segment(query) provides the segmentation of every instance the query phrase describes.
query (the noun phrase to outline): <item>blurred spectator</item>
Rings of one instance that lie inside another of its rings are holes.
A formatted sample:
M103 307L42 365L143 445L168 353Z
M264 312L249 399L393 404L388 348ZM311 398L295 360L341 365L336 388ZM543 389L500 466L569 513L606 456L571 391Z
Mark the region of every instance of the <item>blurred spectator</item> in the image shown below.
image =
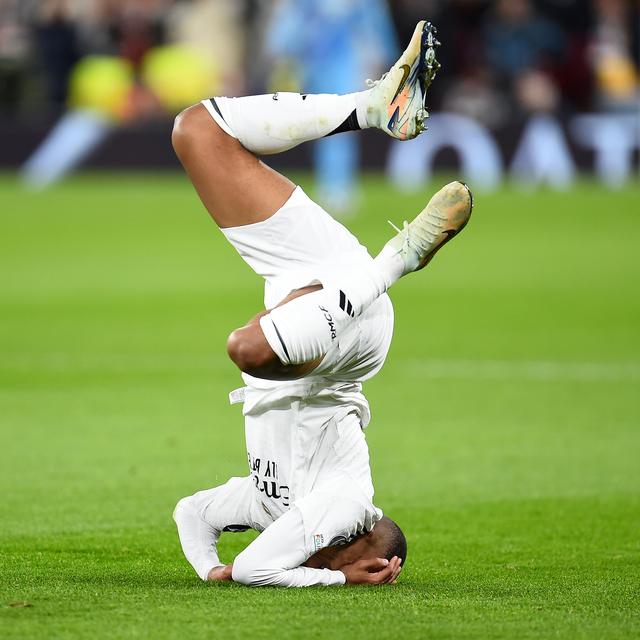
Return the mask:
M591 98L593 90L593 80L591 67L588 58L588 50L591 26L593 19L589 4L583 0L545 0L540 3L548 19L552 20L564 33L566 41L564 53L561 59L556 60L556 65L554 71L554 79L564 105L574 110L587 110L591 108Z
M444 68L433 85L428 98L428 107L466 116L478 121L490 128L498 128L504 124L509 115L509 106L503 93L495 87L494 76L486 58L482 26L491 7L490 0L451 0L447 2L434 3L432 19L437 26L443 45L438 51L438 57ZM420 8L420 3L410 0L403 0L402 4L408 4L418 15Z
M559 103L559 95L556 87L547 74L535 69L531 69L523 72L515 81L515 94L518 102L526 107L528 112L535 113L550 113L554 111Z
M0 112L11 113L16 112L21 99L27 67L27 57L30 51L29 31L28 29L29 3L21 0L0 0Z
M169 41L187 44L201 51L217 68L222 92L232 95L240 94L244 91L243 70L246 41L246 30L243 25L244 7L242 2L230 2L226 0L184 0L176 3L170 13L167 21Z
M492 129L496 129L504 125L510 114L509 106L503 93L499 92L494 85L492 76L486 67L479 65L477 67L468 69L451 83L442 100L441 106L444 111L455 113L469 117Z
M47 103L57 111L61 111L65 106L68 90L69 77L73 67L80 57L78 44L76 24L73 19L72 3L68 0L43 0L35 13L34 36L34 47L36 52L37 60L45 81Z
M596 0L594 4L595 14L595 25L591 50L591 59L595 71L597 91L596 99L599 107L612 110L629 110L638 111L640 98L638 61L633 59L631 24L637 29L638 10L625 0Z
M562 55L565 44L564 36L558 27L546 19L538 15L529 0L498 0L487 23L485 32L487 59L493 69L507 79L512 79L524 71L553 65L554 57Z
M135 2L126 2L120 1L114 14L114 19L111 27L114 39L118 45L118 55L132 62L135 68L139 66L145 54L153 47L163 43L165 39L164 15L170 4L169 0L139 0Z
M539 15L529 0L497 0L485 26L486 49L487 61L492 71L497 74L500 84L511 91L517 106L526 113L538 111L542 106L546 110L553 110L558 104L558 94L553 85L553 74L566 48L566 36L556 25Z

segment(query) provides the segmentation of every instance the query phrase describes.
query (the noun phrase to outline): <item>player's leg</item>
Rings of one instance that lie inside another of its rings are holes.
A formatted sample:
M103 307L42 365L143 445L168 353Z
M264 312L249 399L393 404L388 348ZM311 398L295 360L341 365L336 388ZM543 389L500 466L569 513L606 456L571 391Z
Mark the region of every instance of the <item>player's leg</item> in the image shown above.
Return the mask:
M220 227L232 227L250 224L266 220L282 207L295 189L291 182L259 161L254 154L262 155L278 153L307 141L346 131L377 127L393 137L404 140L415 137L424 129L426 92L439 66L435 59L435 30L430 24L420 21L406 50L388 73L369 90L347 95L307 95L283 93L235 98L213 98L191 107L177 117L172 137L175 150L207 209Z
M181 113L176 120L172 135L172 143L177 154L206 209L218 225L223 228L250 224L261 221L273 215L290 197L295 187L289 180L259 161L254 154L246 150L235 137L229 135L213 121L203 104L199 104L189 108Z
M220 561L217 551L217 543L223 531L241 531L254 526L255 518L253 511L254 482L251 476L241 478L235 477L230 479L223 485L198 492L179 501L174 510L173 517L177 527L182 548L186 558L201 578L205 581L211 569L224 564Z
M315 369L321 363L324 353L314 358L309 358L306 362L295 364L283 363L269 343L260 325L261 318L268 315L269 311L261 311L244 326L239 328L232 332L227 341L227 350L230 358L240 370L253 376L276 380L288 380L303 377ZM278 306L282 306L299 297L322 289L322 285L311 285L297 290L285 298Z
M212 99L187 110L177 119L173 139L175 149L211 216L228 232L268 220L292 200L293 184L261 163L253 154L279 152L305 141L348 130L374 126L399 139L415 137L422 129L425 117L424 102L426 91L436 71L434 31L430 25L420 22L406 51L391 70L369 91L344 96L283 94L232 99ZM264 316L233 333L229 341L229 354L243 371L276 379L300 377L313 369L326 352L326 334L335 341L339 326L360 313L398 277L394 272L402 270L396 258L394 268L365 269L353 274L340 291L313 292L313 301L288 308L280 320L287 334L295 336L290 315L311 305L323 314L313 322L302 313L302 322L309 321L307 334L295 339L289 336L287 346L274 323ZM286 247L271 246L266 249L259 228L251 238L244 237L244 248L234 244L256 271L267 278L267 269L261 271L256 265L272 267L273 252ZM321 255L301 261L316 264ZM291 268L288 263L279 266L286 270Z
M228 351L231 358L242 371L257 377L272 379L293 379L307 374L315 369L332 346L353 320L359 316L400 277L425 267L439 249L464 228L470 217L473 203L471 193L464 183L452 182L433 196L426 207L410 224L406 223L367 267L363 266L341 277L340 286L297 291L270 312L262 313L246 326L232 333L228 342Z

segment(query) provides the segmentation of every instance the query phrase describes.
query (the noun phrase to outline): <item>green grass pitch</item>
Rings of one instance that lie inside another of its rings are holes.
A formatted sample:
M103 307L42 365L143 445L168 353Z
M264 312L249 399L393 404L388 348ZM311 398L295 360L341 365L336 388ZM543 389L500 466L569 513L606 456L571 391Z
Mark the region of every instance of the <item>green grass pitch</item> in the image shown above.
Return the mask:
M400 522L409 537L409 560L396 587L278 590L202 584L182 557L170 512L180 497L246 472L240 409L227 405L227 395L240 381L224 350L226 335L261 308L261 283L224 241L181 174L160 176L80 176L43 195L25 194L8 175L0 179L0 493L0 638L13 638L428 638L438 639L637 638L640 634L640 206L638 184L614 193L586 181L570 192L528 194L512 189L477 197L471 225L422 272L400 282L391 293L396 309L395 340L385 369L365 387L374 416L367 432L379 505ZM391 233L387 219L400 223L421 209L430 190L411 195L396 193L381 177L366 178L360 215L348 224L374 252ZM245 534L223 538L222 557L230 560L251 538Z

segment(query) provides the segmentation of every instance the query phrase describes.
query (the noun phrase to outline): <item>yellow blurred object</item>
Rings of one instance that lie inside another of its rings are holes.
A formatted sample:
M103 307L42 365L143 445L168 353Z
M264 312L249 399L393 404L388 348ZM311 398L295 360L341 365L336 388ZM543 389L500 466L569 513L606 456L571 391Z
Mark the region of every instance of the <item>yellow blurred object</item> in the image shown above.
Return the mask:
M165 109L172 113L176 113L183 108L215 94L218 86L218 75L214 64L196 49L179 45L167 45L152 49L145 56L142 63L142 78L147 87L151 89Z
M597 77L598 83L602 90L611 96L620 99L628 98L634 95L638 88L638 78L634 67L632 63L628 58L618 55L610 54L603 58L597 66Z
M92 110L112 119L121 119L126 111L129 94L134 84L134 77L133 70L129 62L121 58L109 56L88 56L79 61L74 68L70 80L69 104L71 108Z
M273 70L268 79L267 88L268 92L300 92L301 88L300 75L299 70L295 62L283 59L273 63Z

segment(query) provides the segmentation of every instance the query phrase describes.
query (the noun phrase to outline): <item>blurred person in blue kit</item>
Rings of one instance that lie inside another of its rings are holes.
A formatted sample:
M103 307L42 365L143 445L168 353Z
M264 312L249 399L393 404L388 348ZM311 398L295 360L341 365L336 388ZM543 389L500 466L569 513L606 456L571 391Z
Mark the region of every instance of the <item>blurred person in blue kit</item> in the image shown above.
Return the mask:
M347 93L360 90L363 77L375 77L397 57L398 42L385 0L282 0L276 4L267 28L265 45L268 54L278 61L295 61L302 90L312 93ZM319 199L338 215L345 215L353 205L359 160L358 142L354 136L333 136L317 141L314 146L314 165Z

